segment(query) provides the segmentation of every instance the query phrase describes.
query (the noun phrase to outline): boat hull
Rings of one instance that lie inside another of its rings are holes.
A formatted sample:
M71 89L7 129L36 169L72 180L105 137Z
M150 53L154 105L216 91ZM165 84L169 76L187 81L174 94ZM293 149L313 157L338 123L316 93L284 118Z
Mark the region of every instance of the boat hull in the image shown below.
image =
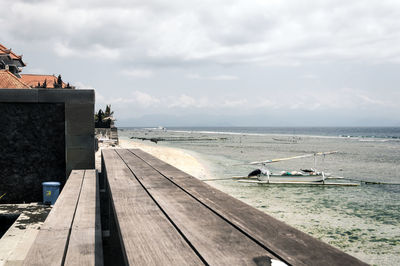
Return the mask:
M273 175L273 174L268 177L267 175L261 175L256 178L261 181L280 182L294 182L292 183L299 182L322 182L324 178L323 177L322 175Z

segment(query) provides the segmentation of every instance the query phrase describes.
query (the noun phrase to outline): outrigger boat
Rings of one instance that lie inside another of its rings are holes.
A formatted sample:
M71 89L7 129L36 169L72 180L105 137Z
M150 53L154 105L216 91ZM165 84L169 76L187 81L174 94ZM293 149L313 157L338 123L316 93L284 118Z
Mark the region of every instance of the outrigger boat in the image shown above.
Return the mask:
M330 154L337 153L337 151L331 151L329 152L322 152L314 153L291 157L275 159L262 161L251 162L247 164L254 165L261 165L261 167L249 173L247 177L241 177L248 179L257 179L252 181L258 181L261 183L324 183L326 179L336 179L339 177L332 177L331 173L326 173L323 171L316 171L316 156L320 155L323 156ZM314 168L306 169L302 169L299 171L282 171L278 173L271 173L267 167L268 164L283 161L301 158L311 157L314 156Z
M251 172L248 176L248 178L255 177L260 181L283 182L320 182L329 177L331 177L329 173L320 172L313 169L314 168L308 169L302 169L299 171L282 171L277 174L272 173L267 169L257 169Z

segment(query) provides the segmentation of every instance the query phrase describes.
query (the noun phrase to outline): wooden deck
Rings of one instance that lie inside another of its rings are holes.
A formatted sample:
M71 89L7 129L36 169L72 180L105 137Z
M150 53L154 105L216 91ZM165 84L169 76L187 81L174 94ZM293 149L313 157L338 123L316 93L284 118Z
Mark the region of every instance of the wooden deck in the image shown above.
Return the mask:
M343 252L283 223L260 211L220 191L160 160L140 150L112 149L103 151L102 158L103 173L112 211L120 241L125 263L132 265L269 265L273 259L291 265L366 265L362 262Z
M103 265L103 260L100 217L98 178L96 170L73 170L70 175L59 197L40 230L27 256L24 261L23 265Z

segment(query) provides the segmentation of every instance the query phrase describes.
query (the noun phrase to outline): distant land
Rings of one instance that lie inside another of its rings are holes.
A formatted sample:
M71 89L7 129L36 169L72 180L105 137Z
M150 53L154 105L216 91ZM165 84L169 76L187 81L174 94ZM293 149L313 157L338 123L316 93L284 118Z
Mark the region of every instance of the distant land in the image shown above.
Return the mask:
M135 118L117 118L116 124L120 127L151 127L155 126L174 127L196 127L200 126L213 127L234 127L239 126L250 127L254 126L279 127L362 127L400 127L400 122L398 118L394 119L390 118L385 119L377 118L349 118L347 117L342 120L336 118L332 120L329 116L319 115L317 114L313 117L301 115L293 116L283 116L275 117L269 114L261 115L244 115L238 116L201 114L187 115L171 115L155 114L153 115L145 115Z

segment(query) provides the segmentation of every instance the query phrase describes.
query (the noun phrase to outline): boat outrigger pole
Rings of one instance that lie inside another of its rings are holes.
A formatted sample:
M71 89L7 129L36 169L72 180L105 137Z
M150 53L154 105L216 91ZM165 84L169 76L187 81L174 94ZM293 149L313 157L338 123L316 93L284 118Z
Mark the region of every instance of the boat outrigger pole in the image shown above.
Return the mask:
M328 152L320 152L307 154L296 156L291 157L274 159L262 161L256 161L248 163L248 164L253 165L261 164L263 165L265 164L278 162L288 160L296 159L300 158L304 158L314 156L314 160L317 155L321 155L325 156L325 155L337 153L339 151L330 151Z

